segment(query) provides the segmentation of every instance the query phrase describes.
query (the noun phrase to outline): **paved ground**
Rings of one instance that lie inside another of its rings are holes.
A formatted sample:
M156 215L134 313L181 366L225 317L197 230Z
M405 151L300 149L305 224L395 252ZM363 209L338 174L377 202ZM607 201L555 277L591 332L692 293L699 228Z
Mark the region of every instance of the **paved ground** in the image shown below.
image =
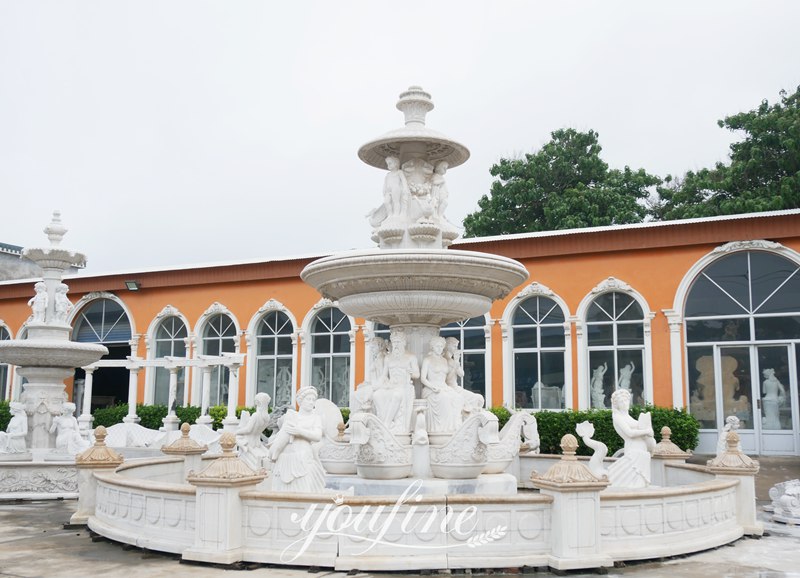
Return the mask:
M181 563L177 558L140 550L105 541L93 542L86 529L66 530L63 526L77 506L74 501L0 502L0 578L11 577L37 578L66 577L130 578L141 576L152 578L189 576L193 578L228 576L245 576L279 578L289 577L344 578L346 574L327 571L312 573L304 569L278 568L253 565L237 570ZM766 522L766 536L760 539L742 539L731 545L689 556L654 562L632 564L607 571L609 577L664 578L761 578L800 577L800 528ZM761 460L762 466L757 485L757 496L760 503L767 501L767 490L776 482L800 477L800 458L770 458ZM593 574L569 574L576 577L597 575Z

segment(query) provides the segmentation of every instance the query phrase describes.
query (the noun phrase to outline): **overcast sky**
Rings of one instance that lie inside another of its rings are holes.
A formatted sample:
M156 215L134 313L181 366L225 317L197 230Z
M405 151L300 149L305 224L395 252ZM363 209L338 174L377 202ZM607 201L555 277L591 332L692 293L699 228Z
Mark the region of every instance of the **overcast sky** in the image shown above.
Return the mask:
M459 223L491 186L490 166L500 158L534 151L549 139L550 131L566 126L599 131L604 159L613 167L644 168L657 175L678 174L725 160L733 136L716 125L718 118L755 107L764 97L774 102L782 88L792 92L800 82L800 1L577 2L555 1L289 1L70 1L0 0L0 241L29 247L47 242L41 231L56 208L70 231L63 244L88 254L88 274L372 247L365 213L380 203L384 172L361 163L356 152L363 143L402 125L402 114L394 108L399 92L416 83L431 93L436 107L428 116L428 125L469 147L470 161L448 173L450 193L449 220Z

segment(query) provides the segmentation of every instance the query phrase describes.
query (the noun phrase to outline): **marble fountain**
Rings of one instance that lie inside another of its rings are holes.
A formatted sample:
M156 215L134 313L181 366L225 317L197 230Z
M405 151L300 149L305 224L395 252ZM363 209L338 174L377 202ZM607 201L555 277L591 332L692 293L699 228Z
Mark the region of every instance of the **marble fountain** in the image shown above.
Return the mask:
M484 398L459 386L461 367L458 343L438 336L442 325L483 314L529 277L523 265L505 257L449 249L460 232L445 216L449 196L446 173L469 159L468 148L426 126L426 114L433 109L432 97L416 85L401 94L397 107L405 116L405 125L363 145L357 154L366 164L386 171L382 193L368 216L377 248L325 257L308 265L301 277L348 314L390 326L389 340L372 339L366 377L353 396L349 422L346 427L337 408L304 383L297 394L298 408L289 410L278 420L268 412L269 396L256 394L254 415L245 414L237 430L224 432L218 442L223 452L211 453L184 423L181 436L162 448L164 457L125 460L105 444L105 428L95 429L95 444L75 460L80 482L79 508L72 520L110 539L149 549L179 554L183 559L221 564L248 562L369 571L549 567L561 570L606 567L620 561L671 556L710 548L762 531L755 517L754 477L759 466L739 451L735 432L730 432L726 449L706 466L686 465L688 455L671 443L667 429L657 445L646 413L639 421L628 416L629 396L615 392L614 424L625 441L625 454L619 459L606 458L603 446L592 439L592 424L581 424L578 434L597 452L590 460L576 458L577 438L567 431L562 440L563 455L539 455L535 416L516 411L501 432L496 417L484 408ZM274 433L265 441L261 432L269 425Z

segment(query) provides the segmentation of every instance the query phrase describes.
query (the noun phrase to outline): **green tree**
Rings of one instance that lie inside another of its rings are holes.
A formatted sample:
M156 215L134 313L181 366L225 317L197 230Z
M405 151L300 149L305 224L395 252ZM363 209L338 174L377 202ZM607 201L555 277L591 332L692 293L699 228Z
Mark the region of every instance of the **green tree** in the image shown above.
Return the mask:
M491 186L490 195L485 195L478 201L479 209L464 219L465 236L469 237L563 229L641 222L647 214L647 207L641 202L648 198L648 188L661 183L660 179L641 170L635 171L626 166L623 170L610 169L600 157L601 148L595 131L582 132L572 129L561 129L551 133L551 140L534 154L526 154L524 158L502 159L489 170L496 179Z
M667 220L800 208L800 86L792 96L782 90L780 102L772 105L765 99L757 109L730 116L718 122L719 127L744 132L744 139L730 145L730 164L718 163L715 168L686 173L683 178L666 177L664 186L658 188L658 197L651 207L654 218Z

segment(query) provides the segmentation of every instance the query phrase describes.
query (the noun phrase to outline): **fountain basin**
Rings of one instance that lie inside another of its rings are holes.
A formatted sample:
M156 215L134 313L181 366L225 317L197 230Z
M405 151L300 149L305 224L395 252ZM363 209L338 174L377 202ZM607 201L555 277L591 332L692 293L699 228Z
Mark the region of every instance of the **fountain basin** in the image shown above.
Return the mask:
M303 280L318 290L324 297L338 302L340 308L350 315L361 317L389 325L413 323L441 325L483 314L490 309L492 301L506 297L511 290L528 279L528 272L521 264L511 259L494 255L464 251L427 249L377 250L359 251L323 258L308 265L301 274Z
M0 362L7 363L23 367L55 367L72 368L85 366L95 362L108 353L107 348L101 345L51 339L53 340L12 340L0 341Z

